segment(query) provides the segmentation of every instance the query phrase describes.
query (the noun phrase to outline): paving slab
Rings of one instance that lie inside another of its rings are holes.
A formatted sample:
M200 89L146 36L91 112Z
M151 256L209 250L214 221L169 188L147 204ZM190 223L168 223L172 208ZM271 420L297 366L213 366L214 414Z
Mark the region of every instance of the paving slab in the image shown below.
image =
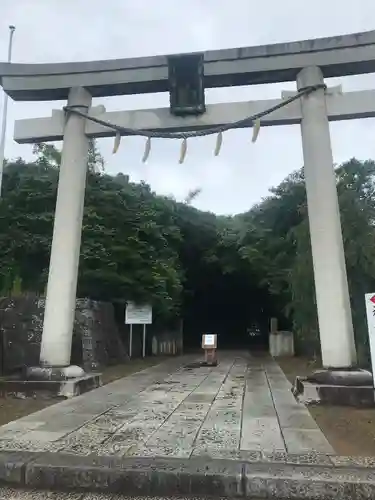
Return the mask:
M295 453L299 454L308 452L312 450L317 450L322 453L333 454L333 449L323 434L319 429L296 429L284 428L283 434L288 452L291 453Z
M37 457L25 465L25 484L31 488L44 488L64 490L84 490L104 492L138 494L147 496L152 494L173 496L180 493L187 494L210 494L214 496L237 497L242 495L244 490L242 480L242 464L236 462L215 460L207 461L202 459L192 460L143 458L122 459L107 457L71 457L60 454L46 454Z
M259 358L243 352L219 352L219 364L215 367L201 366L193 369L186 366L197 360L197 356L186 356L175 358L104 386L70 400L65 401L0 427L0 451L22 451L60 453L84 457L89 455L121 457L148 457L152 456L185 458L206 457L238 460L241 456L262 453L316 453L333 454L333 450L304 405L294 400L289 382L276 362L269 357Z
M56 492L36 490L15 489L4 487L6 488L0 488L0 498L4 500L169 500L170 496L158 497L153 496L147 497L143 497L123 495L108 493L110 494L102 493L88 493L84 494L80 493ZM172 500L204 500L204 497L195 497L187 496L189 497L174 496ZM228 500L224 498L221 500Z
M91 500L110 500L115 500L112 495L108 495L106 499L105 498L101 499L94 493L92 497L90 493L83 496L82 493L63 492L59 492L27 490L21 490L9 488L5 487L6 488L0 488L0 498L3 500L83 500L84 497L85 500L89 500L91 496Z
M0 498L51 499L107 500L109 493L119 500L124 492L145 498L152 495L175 497L179 495L239 498L318 499L373 499L375 495L375 460L371 458L338 457L304 405L294 400L289 382L275 361L268 357L260 358L241 353L219 353L218 367L185 368L187 364L198 359L193 356L175 358L81 396L44 409L0 428L0 484L15 487L29 487L27 493L18 494L18 490L0 489ZM57 490L73 491L64 495ZM57 491L41 492L41 488Z
M213 498L245 498L257 500L267 498L286 500L293 498L297 500L354 500L373 500L375 493L375 468L369 463L350 465L336 465L326 457L327 462L323 460L310 461L310 456L296 456L293 462L289 454L284 461L282 456L264 458L258 456L240 457L236 460L214 460L204 457L186 459L145 457L126 458L89 456L83 457L52 453L36 454L23 452L19 457L0 461L0 470L13 470L16 464L16 471L22 466L22 475L12 474L3 479L0 489L0 498L7 498L44 499L58 500L66 498L79 499L106 500L111 493L114 500L126 491L128 498L136 497L147 498L157 495L164 498L177 498L183 495Z

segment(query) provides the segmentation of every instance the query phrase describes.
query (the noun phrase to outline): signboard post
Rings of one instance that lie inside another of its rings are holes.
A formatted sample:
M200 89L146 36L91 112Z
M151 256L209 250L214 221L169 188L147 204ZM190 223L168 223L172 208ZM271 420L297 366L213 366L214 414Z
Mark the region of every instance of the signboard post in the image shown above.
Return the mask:
M211 365L213 366L217 365L217 358L216 354L217 344L217 335L215 334L203 334L202 337L202 348L204 349L205 353L205 362L207 365Z
M130 324L129 331L129 358L133 357L132 356L132 352L133 338L133 326L134 325Z
M142 349L142 357L145 358L146 352L146 324L143 324L143 332Z
M372 368L374 387L375 387L375 293L369 293L365 295L365 299L367 320L368 328L369 340L370 352Z
M142 354L143 359L146 355L146 324L152 324L152 306L148 304L136 304L133 302L127 302L126 306L125 315L125 323L130 325L129 342L129 357L132 358L133 331L133 325L139 324L143 324Z

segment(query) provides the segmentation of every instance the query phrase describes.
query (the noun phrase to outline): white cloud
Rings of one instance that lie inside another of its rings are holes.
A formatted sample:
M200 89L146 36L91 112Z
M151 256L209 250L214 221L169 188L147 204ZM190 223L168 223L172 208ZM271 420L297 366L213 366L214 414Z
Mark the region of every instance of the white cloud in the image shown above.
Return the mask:
M262 44L341 34L372 29L375 16L375 3L370 0L359 0L353 3L340 3L317 0L307 10L299 0L269 1L256 4L247 0L191 0L184 2L173 0L144 0L137 2L130 0L0 0L0 58L6 58L8 24L15 24L14 62L44 62L117 58ZM255 146L251 143L250 132L246 130L233 131L225 135L221 155L213 159L214 137L190 141L186 161L183 165L178 165L179 143L172 141L155 141L148 164L141 164L144 142L141 138L123 139L119 154L111 156L112 140L100 140L100 147L107 161L107 171L128 173L135 180L145 179L158 192L184 198L190 189L202 188L202 192L195 202L196 206L221 213L244 211L268 193L267 189L280 181L291 171L300 167L302 162L299 126L263 129ZM375 157L375 120L336 123L331 126L333 149L335 162L341 162L355 155L360 158ZM49 115L52 108L61 107L63 103L10 103L6 153L7 157L30 156L30 147L16 145L12 140L14 119ZM292 89L293 83L243 88L213 89L207 92L207 102L273 98L279 96L282 89ZM99 100L110 110L168 106L168 95L142 95L103 99ZM375 88L374 74L336 80L329 84L343 83L344 90Z

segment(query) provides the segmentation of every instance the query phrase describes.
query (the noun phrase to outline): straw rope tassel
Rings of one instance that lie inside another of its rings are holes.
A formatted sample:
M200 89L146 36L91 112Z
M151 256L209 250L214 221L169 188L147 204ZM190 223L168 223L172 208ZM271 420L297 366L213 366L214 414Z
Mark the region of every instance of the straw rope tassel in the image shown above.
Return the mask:
M253 129L252 142L255 143L258 137L260 129L261 124L259 119L256 119L253 125Z
M218 156L220 153L222 145L223 139L223 135L221 131L220 131L217 136L216 144L214 152L214 156Z
M181 165L184 161L186 156L187 150L187 140L185 137L182 141L181 145L180 156L179 162Z
M152 138L148 137L145 146L144 154L143 156L142 161L144 164L147 160L150 154L151 148L151 139Z
M112 154L116 154L119 148L121 140L121 136L119 132L117 132L115 137L113 149Z

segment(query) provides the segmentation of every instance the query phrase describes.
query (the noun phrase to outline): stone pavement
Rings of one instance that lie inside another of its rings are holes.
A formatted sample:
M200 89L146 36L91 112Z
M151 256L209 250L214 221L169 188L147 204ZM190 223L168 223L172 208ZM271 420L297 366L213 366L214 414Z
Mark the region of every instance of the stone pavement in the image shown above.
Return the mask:
M146 498L141 497L113 494L82 493L54 492L48 491L26 490L15 489L4 487L6 488L0 488L0 498L3 500L168 500L172 497L163 497L151 496ZM173 496L173 500L205 500L204 497L190 497Z
M307 454L313 452L329 455L335 453L306 408L295 400L290 390L290 385L279 366L270 357L260 358L241 353L219 352L219 362L217 367L187 368L187 364L195 361L197 357L187 356L171 359L161 364L132 375L75 398L67 400L0 427L0 451L18 450L34 452L59 452L64 454L124 457L160 457L189 458L200 457L230 459L245 459L268 454Z
M0 488L0 498L3 500L170 500L172 497L167 496L163 497L152 496L148 497L141 497L115 494L79 493L58 492L30 490L23 490L8 488ZM206 497L177 496L173 496L173 500L206 500ZM207 500L212 500L211 498L207 498Z

